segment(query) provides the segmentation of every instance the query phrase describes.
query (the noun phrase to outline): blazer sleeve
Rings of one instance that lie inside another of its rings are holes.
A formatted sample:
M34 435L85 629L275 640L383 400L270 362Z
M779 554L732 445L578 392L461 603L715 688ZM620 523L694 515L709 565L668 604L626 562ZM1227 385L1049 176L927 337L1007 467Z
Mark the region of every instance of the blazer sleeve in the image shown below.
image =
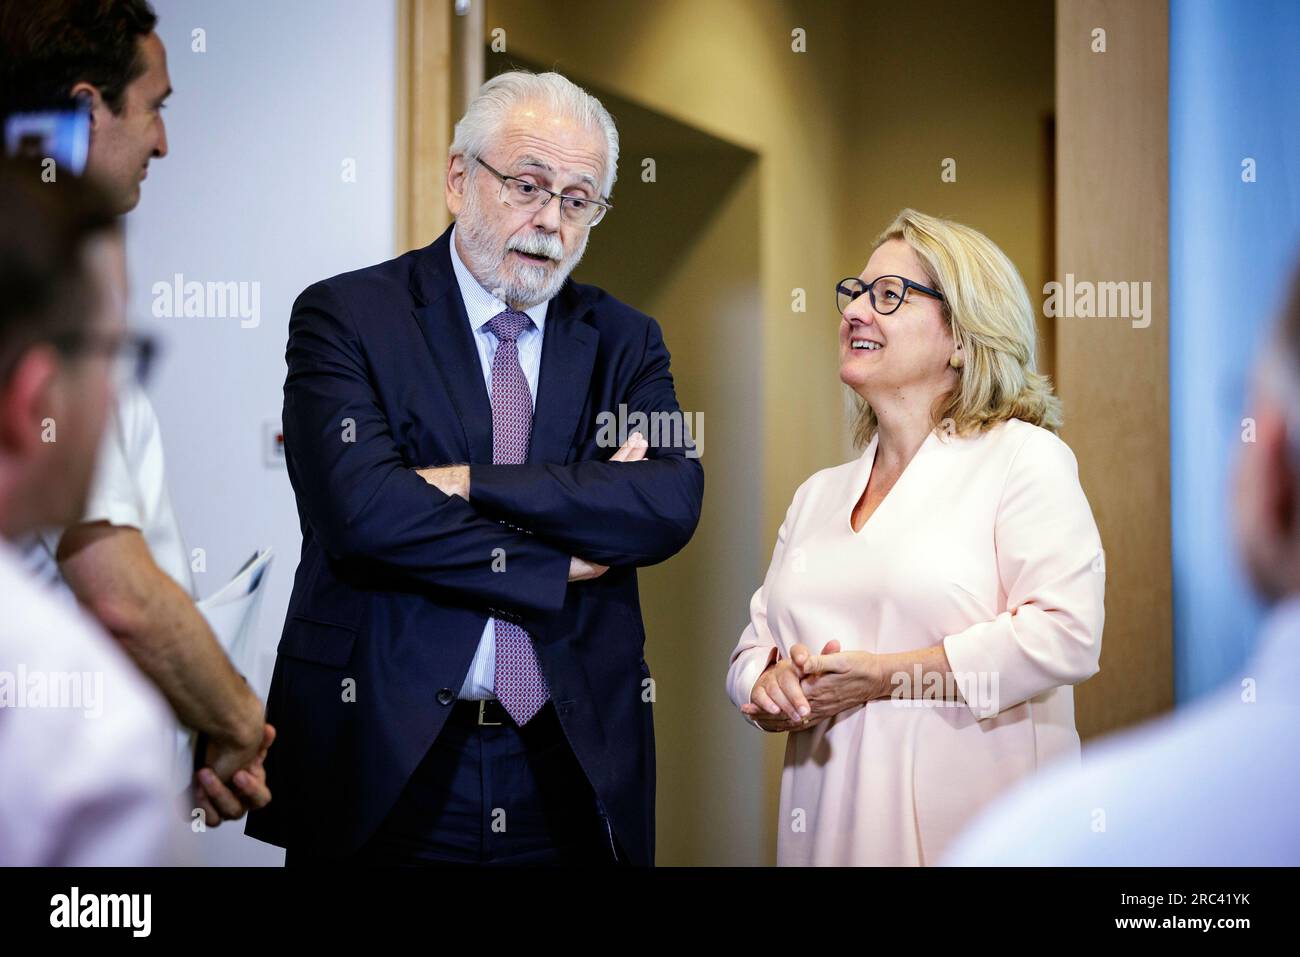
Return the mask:
M779 529L771 560L763 583L750 600L750 619L730 657L726 681L726 690L734 705L739 708L750 701L753 688L758 678L770 665L781 658L780 649L768 626L767 605L771 588L783 562L787 536L794 523L797 504L800 500L801 487L787 512L786 517ZM746 721L760 730L766 730L751 717L744 716Z
M1104 558L1099 533L1079 480L1075 456L1068 446L1051 433L1037 428L1014 454L996 516L995 541L999 577L1007 597L1006 610L993 619L944 638L943 645L952 671L957 675L987 675L994 679L970 684L997 690L990 701L966 702L979 719L989 717L1058 686L1080 683L1098 672L1104 616Z
M703 494L703 470L684 427L671 441L649 449L641 462L584 461L568 464L471 465L470 502L489 516L502 518L530 531L568 553L608 566L648 566L665 560L687 545L699 521ZM667 414L681 422L667 350L657 323L651 319L647 324L643 358L627 393L626 406L630 415L641 411L647 417Z
M299 297L292 310L286 359L288 370L284 391L283 429L289 472L301 511L327 552L336 559L374 563L400 578L446 590L484 606L543 613L560 610L565 600L570 556L535 537L514 531L478 514L466 501L429 485L404 461L370 381L365 354L343 304L327 283L316 283ZM493 571L494 555L509 555L508 573Z

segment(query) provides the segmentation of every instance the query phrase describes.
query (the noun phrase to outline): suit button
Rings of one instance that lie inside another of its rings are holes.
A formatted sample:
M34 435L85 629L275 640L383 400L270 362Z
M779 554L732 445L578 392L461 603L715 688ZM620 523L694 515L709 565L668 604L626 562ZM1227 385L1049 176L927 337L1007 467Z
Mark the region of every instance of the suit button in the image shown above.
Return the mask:
M445 706L453 703L456 697L455 693L449 688L442 688L437 694L437 700L440 704Z

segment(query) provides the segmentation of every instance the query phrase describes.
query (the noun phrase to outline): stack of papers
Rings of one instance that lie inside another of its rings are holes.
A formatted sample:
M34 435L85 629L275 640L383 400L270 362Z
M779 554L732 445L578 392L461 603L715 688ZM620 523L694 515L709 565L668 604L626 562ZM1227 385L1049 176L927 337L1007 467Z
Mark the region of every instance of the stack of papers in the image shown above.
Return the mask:
M266 573L273 556L272 548L265 547L249 558L229 582L214 594L198 602L197 607L206 619L229 658L240 673L249 676L252 667L250 643L254 634L257 615L265 589Z

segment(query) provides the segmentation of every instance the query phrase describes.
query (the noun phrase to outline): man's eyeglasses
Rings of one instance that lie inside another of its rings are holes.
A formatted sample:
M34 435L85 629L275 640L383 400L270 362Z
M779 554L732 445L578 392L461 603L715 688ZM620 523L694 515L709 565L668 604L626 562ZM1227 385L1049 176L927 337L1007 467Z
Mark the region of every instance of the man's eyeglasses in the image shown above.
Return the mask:
M855 277L843 279L836 285L837 303L841 316L849 305L864 293L868 294L872 306L879 315L888 315L896 311L904 301L908 290L913 289L942 301L946 300L943 294L932 288L903 277L895 275L880 276L870 284L866 283Z
M133 381L141 387L146 385L158 351L157 341L147 334L131 332L123 334L109 334L85 330L55 334L47 340L63 354L70 357L88 354L109 355L114 363L114 379L121 386Z
M507 206L525 211L535 212L546 206L554 197L560 200L561 219L568 225L589 228L598 223L612 204L578 195L557 193L537 184L499 172L478 157L469 157L477 162L501 182L499 200Z

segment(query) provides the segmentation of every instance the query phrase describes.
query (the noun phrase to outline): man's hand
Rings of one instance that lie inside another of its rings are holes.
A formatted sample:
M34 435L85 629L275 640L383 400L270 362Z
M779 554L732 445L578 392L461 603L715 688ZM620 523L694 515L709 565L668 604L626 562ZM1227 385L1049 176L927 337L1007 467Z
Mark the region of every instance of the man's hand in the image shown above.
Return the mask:
M428 467L415 470L427 483L436 487L447 496L459 496L468 501L470 488L470 469L468 465L453 465L440 467Z
M271 799L263 763L275 736L274 727L266 723L260 748L251 763L234 771L230 779L236 790L228 789L214 769L214 765L224 763L224 747L215 742L209 744L204 760L209 763L194 776L194 795L196 805L204 811L206 826L216 827L224 820L235 820L243 816L247 810L264 807Z
M645 454L648 448L648 442L638 430L632 433L627 440L611 457L609 461L614 462L634 462L644 460Z
M742 713L756 721L763 730L773 732L794 732L806 730L843 709L846 705L829 709L827 696L820 694L810 697L805 686L805 667L818 661L805 646L799 644L791 648L791 658L776 661L761 674L751 693L751 701L741 707ZM824 645L822 656L837 654L840 648L839 641L833 640Z
M568 578L568 582L591 580L599 577L607 571L608 567L583 560L572 556Z
M255 762L262 748L265 735L265 707L250 690L248 705L241 714L241 721L246 731L241 731L238 735L210 733L203 758L206 766L212 769L218 779L229 782L236 771Z

